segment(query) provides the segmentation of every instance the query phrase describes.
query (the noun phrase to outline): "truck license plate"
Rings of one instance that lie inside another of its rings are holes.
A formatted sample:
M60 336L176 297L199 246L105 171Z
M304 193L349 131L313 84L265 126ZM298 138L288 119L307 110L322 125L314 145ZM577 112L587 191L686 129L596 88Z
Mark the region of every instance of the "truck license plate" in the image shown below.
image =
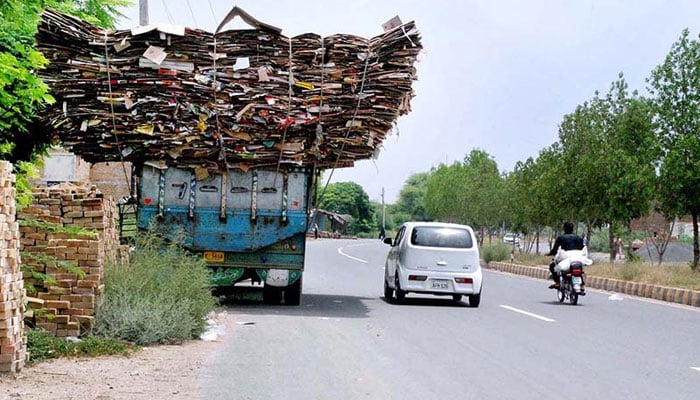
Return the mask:
M208 251L204 252L204 257L205 261L210 262L223 262L225 257L224 256L224 252L211 251Z
M441 289L445 290L449 288L449 285L447 280L433 280L432 283L432 289Z

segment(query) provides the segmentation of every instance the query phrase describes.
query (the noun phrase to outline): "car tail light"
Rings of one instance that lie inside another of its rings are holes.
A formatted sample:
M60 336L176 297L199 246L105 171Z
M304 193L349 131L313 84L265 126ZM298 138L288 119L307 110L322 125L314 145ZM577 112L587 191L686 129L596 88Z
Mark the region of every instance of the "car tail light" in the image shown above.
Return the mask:
M583 274L583 269L577 268L578 269L573 269L572 272L573 276L582 276Z
M455 278L455 282L461 284L471 284L473 283L473 279L471 278Z
M421 275L409 275L408 280L411 281L425 281L427 278L427 276Z

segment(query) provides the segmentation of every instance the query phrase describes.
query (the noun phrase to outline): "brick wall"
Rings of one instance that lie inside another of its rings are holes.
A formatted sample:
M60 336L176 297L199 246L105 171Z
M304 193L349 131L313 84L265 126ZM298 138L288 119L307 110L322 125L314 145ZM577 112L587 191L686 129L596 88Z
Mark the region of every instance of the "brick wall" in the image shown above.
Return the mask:
M102 196L94 186L90 188L68 184L61 184L50 187L40 188L35 191L32 205L23 209L19 217L22 222L20 229L22 250L28 253L26 264L34 270L51 276L56 282L53 286L29 277L25 277L39 292L33 295L40 300L39 305L44 312L54 317L50 318L39 313L34 317L36 326L52 332L57 336L78 336L90 330L93 326L95 306L104 289L104 264L113 261L124 255L124 247L120 246L115 218L116 210L114 200ZM65 227L80 227L97 233L94 234L77 234L56 231L31 221L49 222ZM67 261L80 268L84 275L68 271L56 264L62 261ZM37 254L37 258L28 256Z
M96 163L91 165L89 177L91 184L96 185L105 197L111 197L116 200L129 195L131 175L131 163L127 162L106 162L102 163Z
M23 278L20 269L20 260L19 251L20 247L18 223L15 219L15 190L13 185L15 180L12 170L12 165L5 161L0 161L0 373L13 373L21 371L24 365L26 350L26 345L23 339L24 287Z

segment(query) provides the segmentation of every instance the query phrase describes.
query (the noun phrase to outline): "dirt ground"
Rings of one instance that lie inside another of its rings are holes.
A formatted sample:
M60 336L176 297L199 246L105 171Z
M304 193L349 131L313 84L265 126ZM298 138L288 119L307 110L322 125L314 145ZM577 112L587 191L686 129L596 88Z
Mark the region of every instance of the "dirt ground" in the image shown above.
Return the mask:
M222 312L214 315L212 328L206 336L206 340L191 341L180 345L165 345L145 348L127 357L118 356L72 359L61 359L44 362L32 367L25 367L21 373L15 376L0 375L0 399L17 400L76 400L93 399L97 400L192 399L196 397L197 387L197 376L205 361L223 347L223 339L233 331L233 315Z

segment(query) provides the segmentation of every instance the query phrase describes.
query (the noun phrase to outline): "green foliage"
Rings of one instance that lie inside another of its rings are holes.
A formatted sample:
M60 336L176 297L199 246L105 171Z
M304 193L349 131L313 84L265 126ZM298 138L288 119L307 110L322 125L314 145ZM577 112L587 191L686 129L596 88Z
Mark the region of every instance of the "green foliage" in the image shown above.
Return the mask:
M213 310L215 303L209 285L209 273L206 265L202 258L189 254L175 242L167 242L153 230L137 237L128 263L105 266L105 294L96 311L95 333L110 338L129 341L142 345L153 343L170 343L198 337L206 328L205 318Z
M352 182L340 182L327 185L321 193L319 198L316 203L320 209L341 214L346 214L352 216L352 220L345 232L352 235L362 232L368 233L373 231L377 228L374 208L362 186Z
M93 230L89 230L78 226L63 226L59 224L44 221L36 219L26 219L19 221L19 226L33 227L45 232L65 233L72 238L78 238L90 240L96 240L98 236L97 232Z
M72 15L85 21L103 28L114 29L118 20L124 16L119 10L132 5L134 1L128 0L46 0L45 5L66 14Z
M678 40L673 45L664 62L653 70L648 82L650 91L654 96L654 104L657 116L660 141L664 144L665 155L660 171L660 182L658 194L660 203L660 208L669 218L690 214L696 222L700 214L700 86L700 41L689 38L689 31L685 29ZM694 237L694 256L691 268L698 269L700 254L697 250L698 237Z
M490 245L485 245L481 247L481 257L487 264L493 261L505 261L510 259L511 246L503 243L497 243Z
M417 173L410 176L404 184L399 194L399 198L392 211L394 214L394 221L395 225L399 225L404 222L409 221L428 221L431 219L426 209L425 202L428 180L430 173Z
M425 200L427 213L438 220L468 224L477 230L491 230L499 225L503 218L504 210L503 206L504 180L500 174L496 163L486 151L474 149L465 158L463 163L455 163L450 166L442 165L432 172L428 179Z
M30 355L29 364L35 364L50 359L65 357L78 357L108 355L126 355L136 348L132 345L119 341L102 337L94 336L87 337L78 342L69 341L64 338L53 337L50 332L40 329L30 329L25 332L27 332L27 350Z
M14 164L17 181L17 203L20 208L29 204L31 196L29 186L29 180L33 172L32 164L36 164L41 156L45 155L52 142L51 133L37 121L43 106L54 102L54 98L50 95L48 86L39 78L37 72L47 66L48 62L42 54L35 49L34 40L41 12L46 5L90 21L104 27L114 27L117 18L122 17L118 7L132 4L130 0L0 0L0 159L9 161Z

